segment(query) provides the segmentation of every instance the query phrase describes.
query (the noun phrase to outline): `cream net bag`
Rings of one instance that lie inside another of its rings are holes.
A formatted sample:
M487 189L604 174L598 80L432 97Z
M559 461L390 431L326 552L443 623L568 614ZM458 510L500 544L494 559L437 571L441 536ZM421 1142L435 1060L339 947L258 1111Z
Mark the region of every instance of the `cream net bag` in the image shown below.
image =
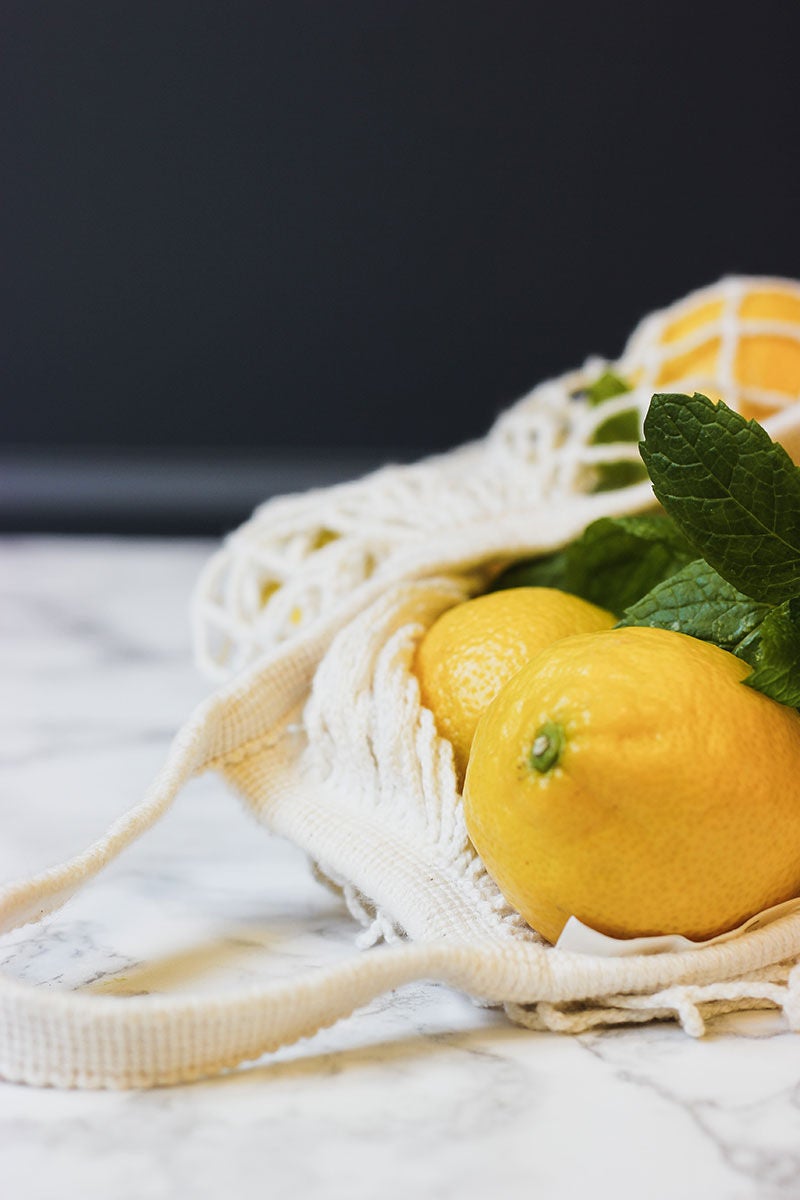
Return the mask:
M592 491L599 463L638 459L635 445L595 443L595 430L615 412L647 408L653 389L703 390L754 416L797 454L800 386L800 285L786 281L733 278L698 293L641 323L614 369L636 384L634 391L592 409L580 391L610 365L595 358L575 372L540 386L502 415L484 440L409 467L389 467L355 483L268 502L210 560L197 589L193 619L198 660L222 684L178 733L165 766L142 801L81 856L0 891L0 928L5 932L51 913L166 812L184 782L211 768L221 773L263 825L298 844L364 927L352 960L293 979L208 998L156 996L119 998L37 989L7 977L0 980L0 1076L8 1080L64 1086L137 1087L190 1080L248 1061L341 1019L380 994L414 980L440 980L482 1001L504 1006L511 1019L530 1028L577 1032L596 1026L677 1017L689 1034L702 1035L705 1018L715 1013L763 1006L782 1007L792 1029L800 1027L800 915L796 911L725 942L687 951L617 957L572 953L549 946L506 904L467 839L450 744L438 736L432 716L422 705L410 663L418 637L443 610L482 589L499 566L520 556L551 551L576 536L596 517L640 511L654 503L648 481L614 491Z

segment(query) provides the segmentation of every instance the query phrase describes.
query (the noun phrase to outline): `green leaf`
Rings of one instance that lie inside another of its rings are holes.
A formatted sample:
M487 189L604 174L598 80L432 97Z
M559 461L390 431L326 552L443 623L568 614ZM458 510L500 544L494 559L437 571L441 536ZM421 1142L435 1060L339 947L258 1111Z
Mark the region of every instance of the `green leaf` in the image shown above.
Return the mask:
M635 461L621 461L597 464L598 479L593 490L597 492L610 491L630 486L647 478L647 471L643 464ZM636 438L639 434L637 429Z
M618 614L694 557L694 551L671 520L661 515L641 515L636 517L602 518L592 523L567 550L567 589L596 604Z
M601 374L595 381L578 391L575 395L586 399L592 408L608 400L627 393L632 390L631 384L623 378L610 370Z
M602 518L589 525L580 538L556 554L515 564L495 580L492 590L516 586L546 586L568 591L619 615L658 583L672 575L695 556L693 549L670 519L662 515L650 514L630 517Z
M660 583L644 597L628 608L619 626L645 626L679 632L717 645L751 662L754 651L753 641L762 625L774 610L768 605L756 602L736 589L702 560L695 560L671 577Z
M755 647L755 653L750 660L756 669L743 681L749 686L784 704L794 707L800 707L800 598L794 597L778 607L771 610L761 625Z
M777 607L755 601L735 589L702 560L696 560L654 588L650 593L628 609L618 626L645 626L678 632L715 644L749 663L755 670L742 682L774 700L792 707L800 707L800 598L794 598Z
M758 601L777 604L800 592L800 472L786 452L754 420L749 422L722 403L714 404L703 395L689 396L666 394L654 396L645 421L641 453L653 483L655 495L701 556L738 590Z
M567 551L563 550L552 555L519 561L513 564L496 577L488 590L495 591L518 587L545 587L568 591L567 582Z
M596 428L590 444L637 443L641 435L640 420L638 409L633 408L614 414ZM647 477L643 464L639 462L619 461L598 464L595 491L613 490L630 485ZM578 394L584 396L592 408L632 390L630 383L611 371L607 371Z

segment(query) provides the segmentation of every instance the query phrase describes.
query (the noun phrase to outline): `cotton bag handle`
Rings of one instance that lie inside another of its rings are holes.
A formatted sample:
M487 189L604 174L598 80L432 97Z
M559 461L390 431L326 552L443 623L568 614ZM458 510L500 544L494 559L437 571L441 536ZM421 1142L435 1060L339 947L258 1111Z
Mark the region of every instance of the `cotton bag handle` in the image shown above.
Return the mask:
M0 975L0 1077L12 1082L67 1087L134 1088L183 1082L214 1074L309 1035L339 1020L384 992L416 979L439 979L478 995L515 990L497 948L415 943L359 954L339 965L309 972L297 979L225 992L215 998L150 996L127 998L47 991ZM29 879L0 888L0 933L39 920L56 909L166 814L184 783L217 761L221 747L232 742L224 720L233 707L230 696L206 703L178 735L167 760L145 797L84 852Z
M226 992L215 998L150 996L126 998L49 991L0 975L0 1078L37 1085L126 1088L176 1083L211 1075L307 1036L345 1016L387 990L420 978L443 979L467 991L487 995L504 981L498 964L475 948L417 943L355 955L348 961L291 980ZM202 704L176 736L167 760L143 799L113 824L101 838L72 859L32 877L0 887L0 934L40 920L57 909L167 813L179 792L190 779L258 741L305 697L316 664L334 629L325 627L256 667Z

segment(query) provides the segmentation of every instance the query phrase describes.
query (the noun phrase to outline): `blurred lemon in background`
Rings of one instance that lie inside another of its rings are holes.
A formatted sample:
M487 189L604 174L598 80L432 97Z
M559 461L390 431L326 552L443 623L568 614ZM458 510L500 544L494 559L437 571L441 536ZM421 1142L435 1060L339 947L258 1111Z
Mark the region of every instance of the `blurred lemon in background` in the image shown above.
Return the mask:
M747 417L762 420L800 399L800 284L791 280L730 277L690 295L666 309L648 316L632 335L620 364L620 371L654 391L702 391L713 399L722 399Z

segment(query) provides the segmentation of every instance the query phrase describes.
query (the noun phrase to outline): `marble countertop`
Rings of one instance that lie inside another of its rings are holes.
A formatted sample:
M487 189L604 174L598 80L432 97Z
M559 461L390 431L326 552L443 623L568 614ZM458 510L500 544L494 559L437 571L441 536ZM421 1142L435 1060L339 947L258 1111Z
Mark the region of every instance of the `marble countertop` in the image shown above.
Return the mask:
M570 1036L526 1032L442 986L412 986L383 998L329 1031L217 1080L147 1092L66 1092L0 1084L0 1193L11 1200L142 1200L295 1197L365 1200L422 1197L647 1197L652 1200L775 1200L800 1196L800 1041L775 1013L760 1012L717 1020L706 1039L696 1042L671 1023ZM189 591L210 546L199 542L8 538L0 541L0 879L27 874L78 851L139 796L160 764L175 728L208 690L191 663L187 615ZM357 929L336 899L313 880L303 856L254 825L216 777L195 781L165 821L47 923L0 939L0 969L35 983L118 994L158 991L206 991L305 969L350 955Z

